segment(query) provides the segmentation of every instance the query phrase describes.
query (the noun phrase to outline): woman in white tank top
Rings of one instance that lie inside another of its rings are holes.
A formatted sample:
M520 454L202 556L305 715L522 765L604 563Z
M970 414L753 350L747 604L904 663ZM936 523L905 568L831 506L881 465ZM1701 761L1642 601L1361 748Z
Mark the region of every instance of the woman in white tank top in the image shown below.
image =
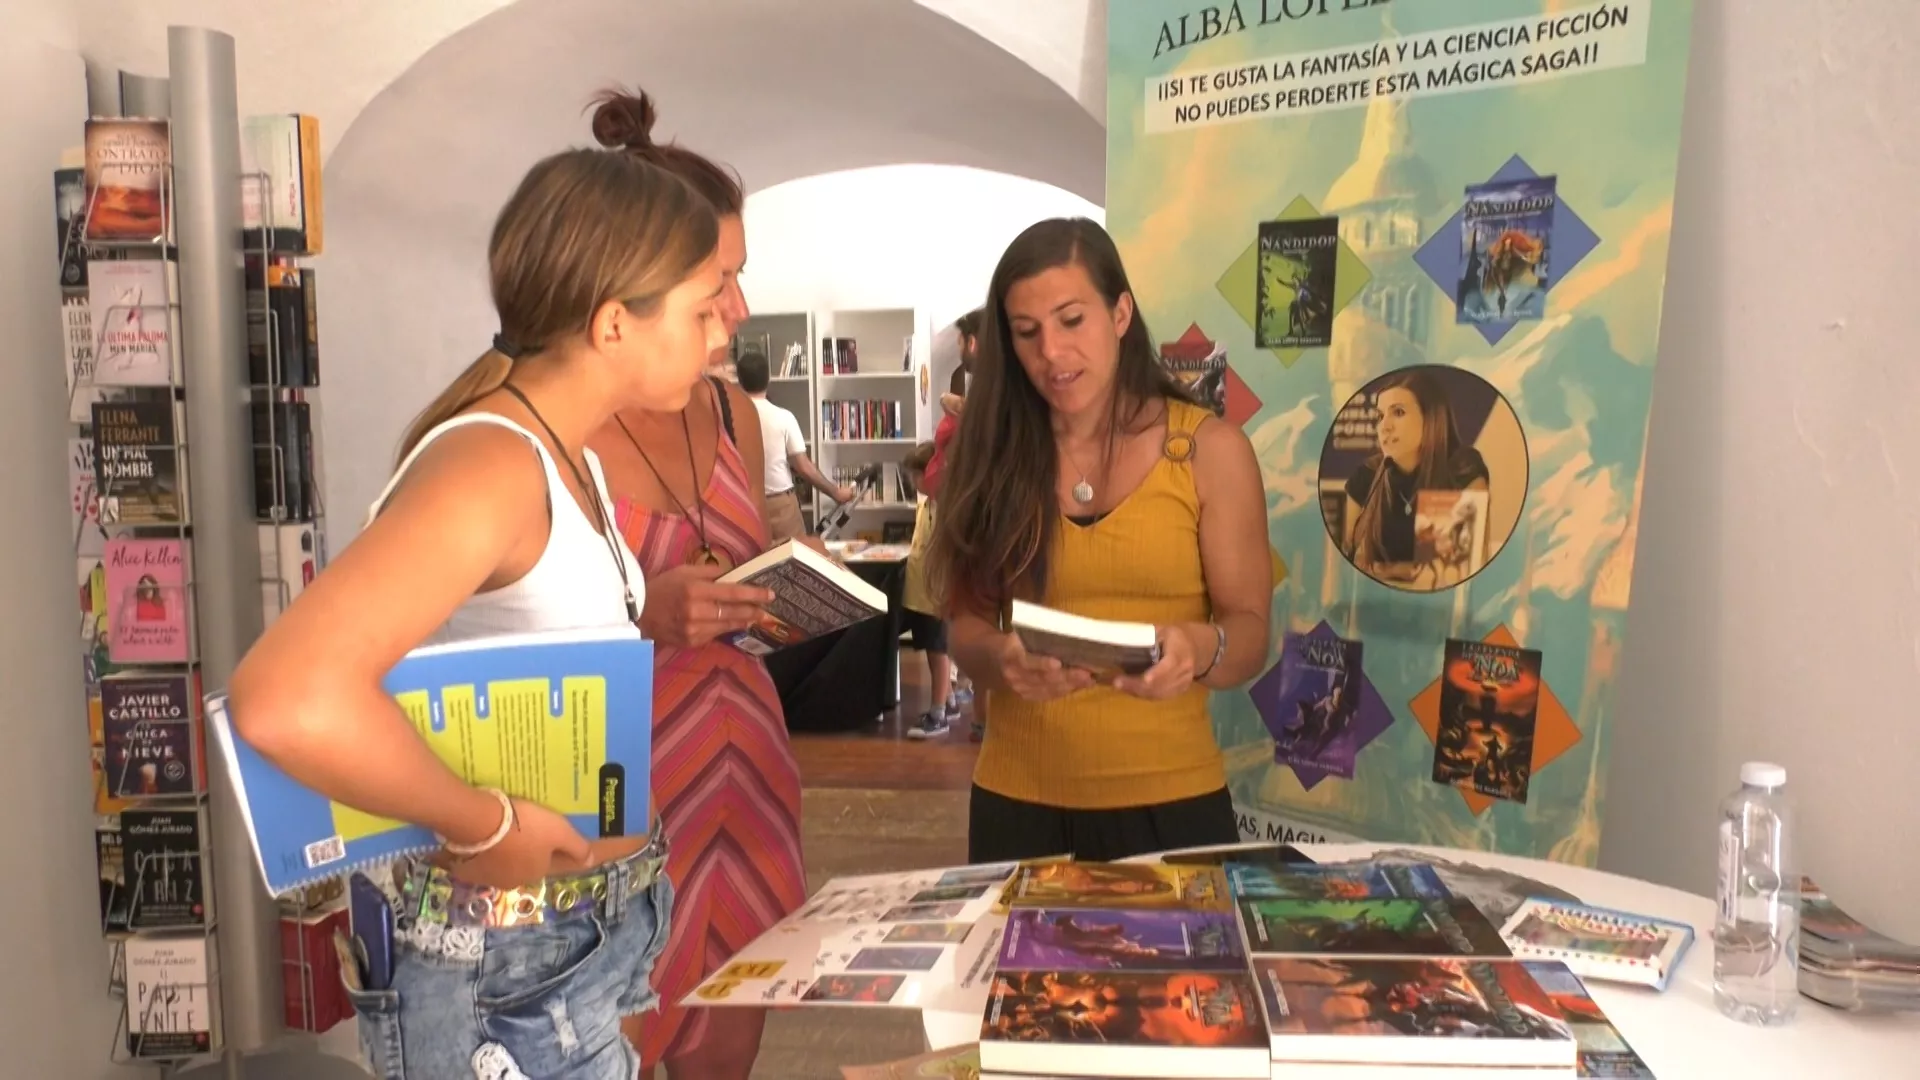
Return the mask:
M491 348L420 415L404 440L402 459L364 529L244 657L229 686L228 707L238 735L308 788L359 810L424 826L444 838L445 850L433 859L402 860L379 880L396 910L392 970L348 972L364 1047L377 1076L632 1080L639 1062L620 1033L619 1018L654 1004L647 977L665 934L672 891L661 874L663 836L588 841L559 813L466 784L439 761L379 684L390 667L419 644L503 633L634 624L644 598L641 571L609 526L608 496L586 439L621 408L682 409L724 330L713 309L722 286L712 209L678 178L619 152L575 149L537 163L501 212L489 248L491 286L502 329Z

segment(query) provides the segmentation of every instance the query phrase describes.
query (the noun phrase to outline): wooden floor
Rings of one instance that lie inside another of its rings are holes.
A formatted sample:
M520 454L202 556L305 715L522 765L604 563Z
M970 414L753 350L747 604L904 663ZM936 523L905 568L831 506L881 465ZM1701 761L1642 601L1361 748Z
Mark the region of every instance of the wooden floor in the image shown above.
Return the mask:
M874 789L900 791L965 791L969 788L979 745L968 740L972 705L946 735L925 742L907 739L904 733L928 707L929 675L921 653L902 651L902 702L878 722L853 731L830 734L794 734L792 742L804 789Z

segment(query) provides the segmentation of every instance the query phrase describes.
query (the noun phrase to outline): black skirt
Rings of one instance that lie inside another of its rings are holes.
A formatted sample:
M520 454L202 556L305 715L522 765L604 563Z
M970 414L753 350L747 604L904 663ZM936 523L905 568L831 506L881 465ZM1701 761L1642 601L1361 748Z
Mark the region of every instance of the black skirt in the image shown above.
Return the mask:
M1069 855L1081 861L1112 861L1183 848L1226 845L1240 842L1237 822L1227 788L1197 797L1161 804L1105 810L1078 810L1052 807L1009 798L975 785L971 789L969 824L969 862L978 864Z

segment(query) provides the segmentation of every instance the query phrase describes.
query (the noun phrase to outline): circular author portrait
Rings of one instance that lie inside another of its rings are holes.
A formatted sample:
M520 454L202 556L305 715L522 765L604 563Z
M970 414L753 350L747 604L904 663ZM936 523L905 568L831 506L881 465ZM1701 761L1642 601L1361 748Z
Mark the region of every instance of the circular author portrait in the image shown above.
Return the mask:
M1320 501L1328 533L1345 558L1361 573L1384 585L1412 593L1452 589L1473 577L1495 557L1513 533L1526 492L1529 465L1524 436L1511 404L1491 384L1470 370L1446 365L1419 365L1391 371L1368 382L1341 407L1328 433L1320 461Z

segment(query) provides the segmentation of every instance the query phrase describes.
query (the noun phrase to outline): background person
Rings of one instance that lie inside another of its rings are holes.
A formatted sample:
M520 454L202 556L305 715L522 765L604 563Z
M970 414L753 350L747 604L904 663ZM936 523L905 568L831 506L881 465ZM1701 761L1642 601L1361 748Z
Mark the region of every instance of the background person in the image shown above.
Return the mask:
M620 409L593 439L605 463L619 533L647 572L650 595L639 623L656 644L653 767L655 802L676 833L668 868L676 887L674 921L654 977L663 1005L626 1027L649 1071L662 1062L672 1080L746 1080L757 1056L766 1013L754 1008L686 1009L676 1004L718 966L803 902L806 892L800 840L800 780L776 689L763 663L716 638L752 623L771 594L713 580L769 547L763 500L761 427L743 390L709 374L679 409ZM718 263L724 284L716 305L720 356L748 310L738 282L747 260L741 185L730 171L687 148L653 141L655 109L648 96L610 92L599 97L591 125L598 141L681 176L718 214Z
M961 704L953 693L952 666L949 659L947 625L943 615L944 606L937 600L927 580L926 553L934 532L935 504L931 493L923 488L926 467L935 449L931 442L921 442L904 456L899 466L919 494L911 548L905 565L902 598L904 628L911 638L911 647L926 654L931 682L931 706L905 734L911 740L926 740L945 735L961 715Z
M933 589L949 599L954 656L988 694L991 718L975 775L969 822L970 862L1069 854L1105 861L1168 848L1236 842L1238 835L1221 756L1207 711L1208 689L1241 684L1268 658L1272 580L1264 492L1246 435L1192 402L1160 364L1112 241L1099 225L1081 218L1036 223L1014 240L993 272L968 399L939 490L940 511L929 559ZM1026 654L1002 616L1015 597L1090 617L1152 623L1164 656L1144 675L1100 682L1090 673Z
M671 906L659 835L587 840L564 817L535 804L469 786L438 760L380 681L415 646L521 632L624 626L636 620L648 595L640 568L613 535L606 484L587 440L619 407L682 408L723 328L713 309L724 285L714 254L718 228L712 208L680 179L626 155L574 149L536 163L500 212L489 243L490 285L501 328L490 349L430 404L406 433L399 462L365 529L262 635L232 675L228 700L237 734L306 787L360 811L417 824L446 839L442 856L402 860L376 874L396 904L403 885L418 915L395 927L391 991L351 994L376 1076L564 1075L572 1080L630 1080L640 1062L620 1030L620 1015L653 1005L649 977ZM506 916L540 912L539 922L449 927L445 913L474 908ZM449 901L429 910L418 899L430 892ZM590 898L563 910L555 906L563 895Z
M744 351L736 364L736 378L755 411L763 452L766 515L773 543L807 534L795 485L796 473L838 503L844 504L856 496L853 490L828 480L808 456L804 432L795 414L765 398L770 379L768 359L757 350Z

